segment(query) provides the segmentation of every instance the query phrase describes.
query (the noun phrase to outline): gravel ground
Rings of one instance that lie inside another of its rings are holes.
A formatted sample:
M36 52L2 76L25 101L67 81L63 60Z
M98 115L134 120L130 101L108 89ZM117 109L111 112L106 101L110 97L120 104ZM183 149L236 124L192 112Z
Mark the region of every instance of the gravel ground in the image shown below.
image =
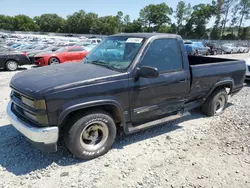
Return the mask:
M58 153L46 154L42 153L30 145L7 121L5 109L8 101L10 89L8 87L10 79L16 72L10 72L0 71L0 76L1 82L0 107L0 187L67 187L81 187L85 188L92 187L164 187L181 188L185 187L201 188L205 187L214 188L250 188L250 115L249 111L250 107L250 84L247 84L237 95L230 99L227 109L221 116L209 118L201 115L199 111L190 112L192 114L181 119L176 124L169 126L161 126L131 135L125 135L117 139L111 151L105 155L96 159L89 161L81 161L75 158L67 151L63 145L60 144ZM249 58L249 54L244 54L235 58ZM226 57L231 57L235 55L229 55Z

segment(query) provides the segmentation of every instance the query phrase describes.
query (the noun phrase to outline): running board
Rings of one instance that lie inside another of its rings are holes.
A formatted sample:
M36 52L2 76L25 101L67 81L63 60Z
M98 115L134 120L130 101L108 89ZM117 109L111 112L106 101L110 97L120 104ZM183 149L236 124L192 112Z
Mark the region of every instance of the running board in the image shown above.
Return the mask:
M131 123L127 123L125 130L125 133L128 134L134 133L148 128L154 127L154 126L169 122L180 118L191 114L188 112L183 113L185 114L181 114L179 113L175 115L170 116L160 119L153 121L143 124L133 127Z

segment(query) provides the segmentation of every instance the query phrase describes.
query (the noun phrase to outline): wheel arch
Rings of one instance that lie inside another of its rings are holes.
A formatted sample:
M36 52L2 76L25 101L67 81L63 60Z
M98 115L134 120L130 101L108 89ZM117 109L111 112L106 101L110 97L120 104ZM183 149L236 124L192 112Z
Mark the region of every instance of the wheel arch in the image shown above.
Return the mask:
M125 119L123 112L123 110L121 106L117 101L108 100L106 101L96 101L78 104L71 106L60 113L58 121L58 124L60 128L65 126L70 119L76 115L83 114L81 113L86 113L87 111L102 110L103 110L109 113L112 117L117 125L121 127L124 125Z
M208 92L203 99L203 101L207 101L206 100L215 90L223 88L228 89L230 90L226 93L231 94L233 89L234 83L235 82L231 79L225 79L227 80L223 80L215 84Z

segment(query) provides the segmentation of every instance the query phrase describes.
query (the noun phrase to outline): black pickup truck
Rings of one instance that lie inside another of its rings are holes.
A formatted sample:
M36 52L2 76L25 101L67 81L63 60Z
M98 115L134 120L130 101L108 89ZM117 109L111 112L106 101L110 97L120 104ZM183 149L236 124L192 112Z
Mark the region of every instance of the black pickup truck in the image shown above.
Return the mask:
M128 134L163 123L167 125L169 121L180 117L193 108L201 107L203 113L209 116L220 115L227 105L228 96L236 93L242 89L245 76L246 66L244 61L197 56L187 56L184 47L182 38L177 35L150 33L136 34L120 34L107 37L104 41L89 53L82 63L70 63L24 71L15 75L12 79L10 85L12 89L11 100L8 105L7 114L13 126L39 148L46 151L56 151L58 139L62 134L67 147L75 156L85 159L91 159L107 153L116 138L118 130Z

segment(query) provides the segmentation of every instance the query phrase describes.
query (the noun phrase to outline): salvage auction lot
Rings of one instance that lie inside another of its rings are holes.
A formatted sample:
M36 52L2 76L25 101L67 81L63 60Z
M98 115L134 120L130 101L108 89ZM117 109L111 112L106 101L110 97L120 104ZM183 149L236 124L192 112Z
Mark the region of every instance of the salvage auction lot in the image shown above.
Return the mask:
M208 118L197 111L191 112L191 115L181 119L170 126L159 126L155 128L147 130L137 134L122 136L116 141L111 151L105 155L96 159L89 161L81 161L73 157L61 143L58 153L45 154L32 147L8 122L5 110L8 102L10 93L9 84L11 77L18 72L0 71L0 85L1 89L0 100L0 173L1 177L0 184L1 187L116 187L221 187L250 187L250 118L249 114L250 104L250 84L248 83L239 93L229 100L228 107L221 116ZM249 54L236 54L234 55L223 55L223 57L241 59L246 60L250 58ZM33 67L25 66L18 71L24 71Z

